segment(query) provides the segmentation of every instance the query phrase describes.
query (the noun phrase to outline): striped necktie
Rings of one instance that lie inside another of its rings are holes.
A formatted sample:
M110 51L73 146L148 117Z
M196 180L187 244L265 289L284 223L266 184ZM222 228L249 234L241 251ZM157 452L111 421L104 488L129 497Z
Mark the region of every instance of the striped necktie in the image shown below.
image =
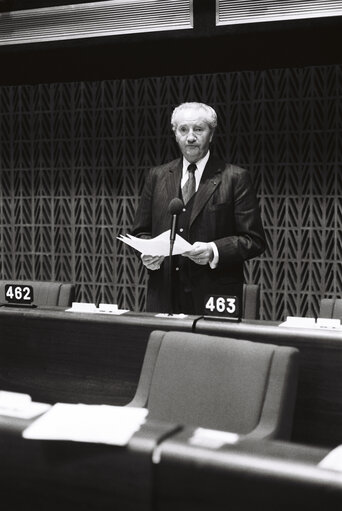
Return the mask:
M187 168L189 176L188 179L182 189L182 195L184 203L185 204L187 204L196 191L196 181L195 176L194 174L197 169L197 168L196 164L192 163Z

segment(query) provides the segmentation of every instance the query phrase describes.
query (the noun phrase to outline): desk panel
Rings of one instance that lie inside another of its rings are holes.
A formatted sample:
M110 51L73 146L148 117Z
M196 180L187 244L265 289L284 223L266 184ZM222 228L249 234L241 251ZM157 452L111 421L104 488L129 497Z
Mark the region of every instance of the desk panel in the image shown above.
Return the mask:
M157 318L151 314L137 314L129 313L119 316L64 312L64 310L38 309L27 310L0 308L0 389L28 393L33 400L53 403L59 401L63 402L96 404L100 403L118 405L126 404L134 396L150 332L155 329L192 331L194 318L188 317L183 319L165 318Z
M107 511L117 509L121 511L148 511L152 509L153 476L152 453L162 438L179 429L177 425L149 421L142 425L139 431L134 434L127 446L114 446L79 442L29 440L22 438L21 434L31 421L11 419L0 416L0 487L2 502L6 502L5 508L12 511L32 510L37 511Z
M323 459L329 451L324 449L310 448L301 445L282 442L243 440L237 444L214 448L199 447L189 444L190 433L186 430L163 442L159 449L159 461L155 469L156 476L155 491L156 511L224 511L228 509L234 511L260 510L265 511L283 511L296 510L307 511L336 510L340 508L342 500L342 473L318 468L317 463Z
M342 443L342 333L335 331L326 331L310 329L297 329L280 327L276 324L259 321L244 321L237 323L206 319L200 319L196 324L196 332L211 335L217 335L249 340L258 342L297 347L300 351L300 360L297 399L295 409L293 434L292 439L297 442L325 446L335 446Z

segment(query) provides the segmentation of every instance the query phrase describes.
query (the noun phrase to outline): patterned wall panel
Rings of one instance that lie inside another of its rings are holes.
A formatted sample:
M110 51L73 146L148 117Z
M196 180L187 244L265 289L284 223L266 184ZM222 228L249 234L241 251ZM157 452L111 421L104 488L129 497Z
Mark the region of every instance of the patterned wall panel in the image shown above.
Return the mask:
M260 282L262 287L261 317L265 319L282 319L287 315L315 315L321 296L342 296L342 201L341 82L342 70L339 65L290 69L152 78L84 83L66 83L29 86L9 86L0 88L0 278L22 278L69 281L76 283L77 300L113 302L133 310L142 310L145 302L146 275L136 255L127 247L116 240L117 235L129 231L148 167L170 160L178 154L171 132L169 120L173 107L182 101L201 100L215 106L220 119L213 148L220 156L249 169L257 190L269 247L264 255L246 264L245 275L247 282Z

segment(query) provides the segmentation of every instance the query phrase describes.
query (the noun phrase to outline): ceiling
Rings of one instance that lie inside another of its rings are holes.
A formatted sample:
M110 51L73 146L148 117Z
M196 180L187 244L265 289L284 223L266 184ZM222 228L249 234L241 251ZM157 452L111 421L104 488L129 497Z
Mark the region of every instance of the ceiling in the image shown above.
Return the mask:
M170 75L221 72L239 70L331 64L341 64L342 47L341 42L342 17L336 16L318 18L216 26L215 0L195 0L193 6L193 28L122 34L103 37L87 37L75 39L0 46L0 84L15 84L57 82Z

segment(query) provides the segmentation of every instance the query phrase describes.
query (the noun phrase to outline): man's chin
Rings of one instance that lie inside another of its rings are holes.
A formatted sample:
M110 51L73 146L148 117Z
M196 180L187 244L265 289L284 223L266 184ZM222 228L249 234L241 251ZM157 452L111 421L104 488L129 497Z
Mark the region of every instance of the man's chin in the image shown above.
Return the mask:
M190 162L199 160L201 157L201 153L198 149L198 148L193 147L195 148L188 149L186 150L185 155L185 156Z

